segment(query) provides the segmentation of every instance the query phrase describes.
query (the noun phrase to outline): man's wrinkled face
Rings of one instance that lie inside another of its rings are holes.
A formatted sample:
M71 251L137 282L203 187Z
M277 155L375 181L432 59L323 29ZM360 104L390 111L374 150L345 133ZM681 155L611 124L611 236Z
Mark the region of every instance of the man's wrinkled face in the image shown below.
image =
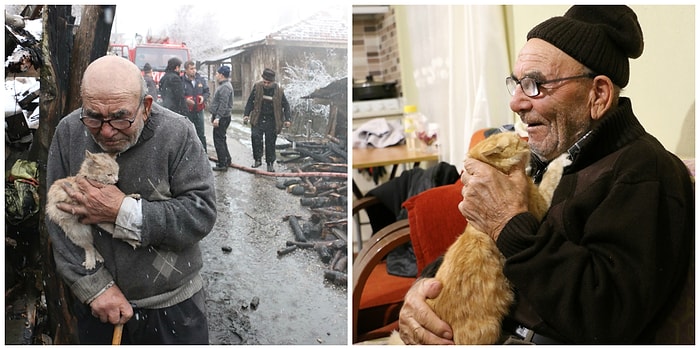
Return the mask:
M592 80L588 78L566 80L538 85L539 92L537 96L529 97L524 94L520 85L517 86L510 102L510 108L519 115L523 123L527 124L528 141L533 151L545 160L551 160L565 152L590 129L592 121L590 111L590 93ZM518 80L529 77L538 81L543 81L586 74L584 66L554 46L540 39L531 39L524 45L516 61L512 75Z
M143 97L137 99L132 95L96 97L84 99L82 117L84 119L89 118L89 122L83 122L95 141L105 152L112 153L124 152L135 144L140 136L147 118L147 112ZM101 125L96 122L100 121Z

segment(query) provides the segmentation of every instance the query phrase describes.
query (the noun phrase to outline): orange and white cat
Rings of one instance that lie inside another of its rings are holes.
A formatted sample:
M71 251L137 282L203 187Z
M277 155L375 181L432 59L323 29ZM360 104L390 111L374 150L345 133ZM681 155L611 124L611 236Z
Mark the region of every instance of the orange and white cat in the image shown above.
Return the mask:
M85 250L85 259L82 265L87 269L94 269L97 262L102 262L103 258L93 245L92 226L80 223L78 216L63 211L57 208L58 203L76 204L61 186L65 183L77 190L76 178L83 177L104 184L116 184L118 180L119 166L115 159L117 155L106 153L92 153L86 150L85 158L76 176L72 176L56 180L47 192L46 213L49 219L56 223L73 243ZM139 198L139 194L132 194L131 197Z
M440 318L452 327L454 344L495 344L499 339L502 321L514 299L512 288L503 272L505 259L497 248L494 240L486 234L477 230L468 224L463 234L449 247L435 276L443 285L442 290L437 298L426 301ZM530 150L527 143L514 132L506 132L492 135L474 146L468 153L468 157L475 158L492 165L503 173L509 173L514 169L524 170L530 159ZM532 183L530 190L529 210L538 220L542 220L550 206L553 193L561 178L564 168L570 164L567 153L551 162L539 186ZM398 332L393 332L388 343L394 345L403 344Z

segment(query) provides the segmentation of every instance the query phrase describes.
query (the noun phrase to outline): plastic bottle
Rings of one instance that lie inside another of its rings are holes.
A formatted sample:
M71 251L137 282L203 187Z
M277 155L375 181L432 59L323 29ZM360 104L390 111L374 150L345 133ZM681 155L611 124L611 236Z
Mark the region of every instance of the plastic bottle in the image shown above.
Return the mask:
M405 141L406 139L407 150L415 152L419 150L419 145L417 141L416 131L420 120L420 116L415 105L405 105L404 108L403 122Z

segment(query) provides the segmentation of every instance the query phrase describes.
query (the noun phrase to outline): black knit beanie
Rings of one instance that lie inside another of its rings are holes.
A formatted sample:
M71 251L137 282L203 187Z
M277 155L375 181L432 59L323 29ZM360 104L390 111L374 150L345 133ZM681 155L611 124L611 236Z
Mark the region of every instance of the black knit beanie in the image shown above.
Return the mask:
M642 31L636 15L632 9L623 5L574 5L562 16L554 17L547 20L534 27L527 35L527 39L538 38L549 42L598 74L608 76L618 87L625 87L629 80L629 58L637 58L642 54L644 45Z
M271 69L267 68L265 68L262 74L262 78L268 81L273 82L275 81L275 76L276 76L275 72Z

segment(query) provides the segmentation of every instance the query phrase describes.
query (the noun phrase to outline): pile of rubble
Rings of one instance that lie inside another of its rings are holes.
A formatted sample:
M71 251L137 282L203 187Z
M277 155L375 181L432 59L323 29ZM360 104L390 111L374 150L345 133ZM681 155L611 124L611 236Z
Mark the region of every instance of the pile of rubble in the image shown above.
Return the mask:
M5 20L5 93L4 97L5 115L5 157L6 169L5 201L6 205L5 228L6 336L6 344L23 344L50 343L50 339L35 339L38 325L43 323L46 313L46 305L43 294L40 246L38 229L40 201L38 192L39 180L36 162L27 160L28 153L39 125L40 69L43 64L40 46L42 27L40 12L37 7L27 6L22 14L12 14L6 7Z
M278 256L286 255L297 249L314 249L318 254L320 259L327 267L324 273L325 280L336 285L347 287L347 253L348 249L347 236L347 158L346 145L333 137L328 136L321 142L293 142L285 149L281 150L280 155L286 159L279 162L293 170L287 174L295 176L278 181L278 188L285 189L289 193L300 197L300 205L310 208L311 214L307 220L292 215L284 218L289 222L294 238L286 242L286 246L278 251Z

